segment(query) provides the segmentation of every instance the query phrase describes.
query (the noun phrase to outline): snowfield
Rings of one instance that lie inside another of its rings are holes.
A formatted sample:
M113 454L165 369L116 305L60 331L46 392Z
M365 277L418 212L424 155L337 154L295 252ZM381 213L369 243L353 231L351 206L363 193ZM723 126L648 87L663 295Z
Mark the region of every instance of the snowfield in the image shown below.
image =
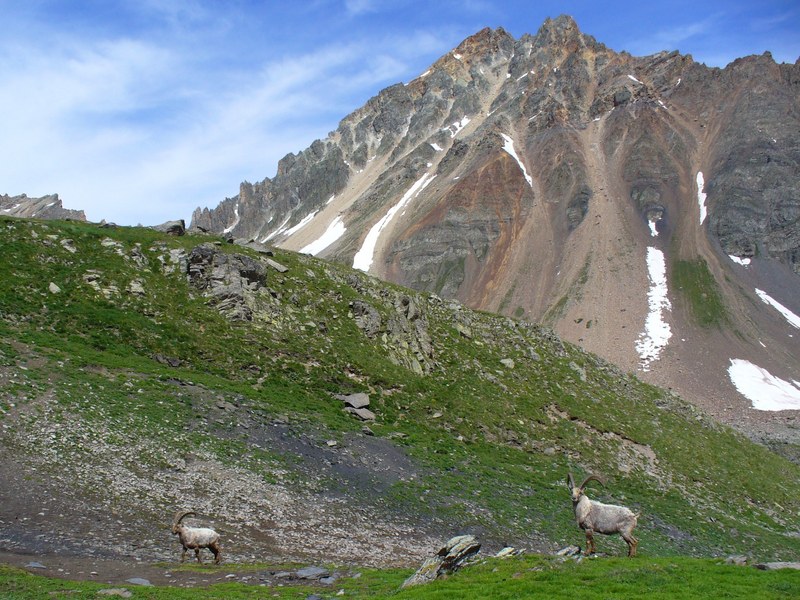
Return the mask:
M762 290L756 288L755 290L757 294L763 302L771 306L781 313L784 318L794 327L800 329L800 317L772 298Z
M280 226L274 231L263 238L262 237L261 243L264 243L277 236L281 234L285 231L285 227L291 217L291 213L289 213Z
M671 310L671 304L668 298L668 292L665 260L663 252L653 247L647 247L647 262L650 287L648 294L648 300L649 312L645 322L645 329L640 335L635 347L639 355L642 371L648 371L650 363L658 359L662 350L667 345L672 334L669 324L664 319L664 313Z
M314 210L303 218L302 220L295 225L289 229L285 231L287 237L292 235L297 232L310 222L316 215L318 211Z
M755 409L765 411L800 410L800 383L796 381L789 382L774 376L765 369L743 359L731 359L728 373L731 381L740 393L750 400Z
M392 207L370 230L365 238L361 247L354 257L353 264L353 268L368 272L373 262L375 249L382 230L386 227L395 215L398 212L411 200L419 195L436 176L426 172L420 179L416 181L404 195L399 202Z
M442 129L442 131L450 132L451 138L455 138L458 133L468 124L470 123L470 117L464 116L461 120L453 123L449 126Z
M752 259L748 258L743 258L733 255L729 255L729 258L734 262L742 266L746 266L750 265Z
M706 197L708 196L703 192L704 184L704 177L702 172L698 171L696 178L697 187L698 193L698 203L700 211L700 224L703 224L707 216Z
M340 214L331 223L321 237L302 248L299 252L310 254L315 256L324 250L336 241L345 233L346 229Z
M239 206L238 201L234 209L235 217L234 222L229 226L223 230L223 234L226 234L233 230L238 224L240 220L239 210Z
M515 151L513 139L509 136L505 134L501 134L501 135L505 142L503 149L516 160L521 169L526 180L531 188L533 188L532 177L528 173L525 166Z

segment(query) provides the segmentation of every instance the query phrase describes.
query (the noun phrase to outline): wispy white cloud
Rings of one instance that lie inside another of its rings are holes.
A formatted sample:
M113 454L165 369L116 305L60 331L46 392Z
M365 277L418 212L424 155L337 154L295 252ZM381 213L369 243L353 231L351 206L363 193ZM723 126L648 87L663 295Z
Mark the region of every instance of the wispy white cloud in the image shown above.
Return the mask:
M159 40L123 38L90 42L63 37L57 46L0 45L0 86L14 92L0 95L0 126L7 141L0 148L0 193L41 195L58 191L67 207L85 209L92 220L107 219L124 223L157 222L176 217L188 218L195 206L214 206L226 196L235 194L242 179L255 181L273 173L279 159L289 151L298 151L336 127L338 121L383 86L415 76L413 61L433 48L445 51L439 38L425 31L403 36L386 36L379 42L363 34L347 41L290 52L266 61L255 71L225 64L212 67L178 45Z
M545 16L554 16L563 10L562 4L545 0L533 6L525 0L495 3L484 0L314 0L306 3L216 2L209 0L118 0L94 5L91 11L73 0L33 0L3 4L4 33L0 38L0 124L4 142L0 147L0 193L39 195L58 192L68 207L85 209L91 219L107 218L121 223L156 222L177 217L188 218L195 206L215 206L222 198L235 194L242 179L256 181L273 174L279 159L288 152L298 152L336 127L339 121L386 85L413 79L444 53L481 27L501 25L516 35L537 30ZM768 13L732 0L680 21L664 18L648 22L637 22L639 4L622 2L619 8L634 27L623 28L603 9L575 7L580 25L610 47L644 55L676 44L681 51L734 58L746 52L771 50L786 61L797 48L790 10ZM750 36L748 44L719 37L733 27L716 27L710 14L729 10L732 1L756 28L770 28L768 38ZM637 30L633 45L619 41Z
M380 7L380 2L377 0L345 0L345 7L348 14L353 16L371 12L377 12Z
M174 25L179 25L212 19L216 19L223 16L219 13L211 10L210 7L199 0L139 0L133 6L133 8L143 13L147 13L157 15L165 19Z
M683 24L678 26L656 32L652 37L654 43L663 45L667 47L676 47L681 43L696 36L703 35L708 32L714 20L713 16L701 21Z
M771 31L777 26L794 21L796 24L800 17L800 8L793 8L795 9L785 11L775 14L752 19L749 23L750 27L756 31Z
M625 49L636 55L646 55L665 50L681 49L685 42L694 38L706 35L711 32L718 17L711 16L700 20L690 21L649 32L641 32L639 36L631 39L626 45Z

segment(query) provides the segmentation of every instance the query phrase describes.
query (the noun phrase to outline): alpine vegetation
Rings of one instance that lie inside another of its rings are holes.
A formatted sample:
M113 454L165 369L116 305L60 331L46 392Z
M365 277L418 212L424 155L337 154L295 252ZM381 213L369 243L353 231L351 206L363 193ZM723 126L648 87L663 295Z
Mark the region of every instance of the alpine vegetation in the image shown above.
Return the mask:
M593 536L595 532L608 535L618 534L624 539L628 546L628 557L635 557L638 541L632 534L639 516L626 507L615 505L610 505L591 500L585 493L584 488L589 481L594 480L604 485L602 480L595 475L588 476L579 487L575 485L572 473L568 473L568 484L571 494L574 512L578 526L585 531L587 543L586 555L596 552Z

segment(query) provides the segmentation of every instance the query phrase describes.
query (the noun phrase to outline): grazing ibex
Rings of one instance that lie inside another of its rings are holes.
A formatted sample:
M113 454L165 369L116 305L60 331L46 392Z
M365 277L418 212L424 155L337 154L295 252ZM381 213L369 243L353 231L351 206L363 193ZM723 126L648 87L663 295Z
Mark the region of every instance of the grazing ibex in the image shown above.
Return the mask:
M180 562L184 562L186 554L189 549L194 549L197 561L201 564L200 549L207 548L215 555L215 563L219 564L221 560L221 548L219 543L220 535L212 529L208 528L198 528L186 526L181 524L183 518L190 515L195 516L195 513L191 511L178 511L175 517L172 528L172 533L178 535L183 548Z
M595 552L596 550L593 538L593 533L612 534L619 534L624 539L628 546L628 557L635 556L638 542L632 533L637 524L638 514L623 506L603 504L589 499L584 492L584 488L589 481L594 480L604 485L603 481L595 475L588 476L579 487L575 485L572 473L568 473L567 482L571 493L573 508L578 526L585 531L587 543L587 555Z

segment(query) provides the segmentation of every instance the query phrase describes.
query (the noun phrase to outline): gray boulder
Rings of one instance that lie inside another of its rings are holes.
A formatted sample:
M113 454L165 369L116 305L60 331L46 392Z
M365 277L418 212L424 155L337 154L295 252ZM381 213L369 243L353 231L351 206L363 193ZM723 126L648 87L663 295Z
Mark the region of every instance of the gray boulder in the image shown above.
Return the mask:
M182 236L186 233L185 221L181 219L179 220L168 221L160 225L152 226L151 228L157 231L169 234L169 235Z

